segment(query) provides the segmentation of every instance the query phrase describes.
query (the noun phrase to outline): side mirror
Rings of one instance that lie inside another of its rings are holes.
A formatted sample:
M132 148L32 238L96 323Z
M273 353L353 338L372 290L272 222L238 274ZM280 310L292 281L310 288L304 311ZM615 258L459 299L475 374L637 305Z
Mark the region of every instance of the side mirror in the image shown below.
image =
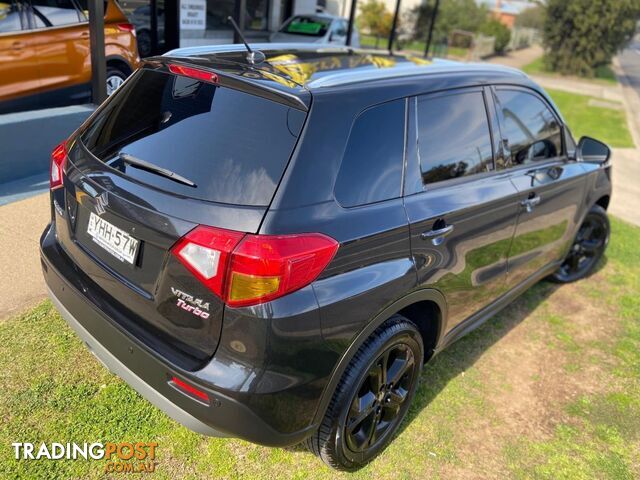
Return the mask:
M577 160L592 163L605 163L610 159L611 152L610 148L604 143L587 136L583 136L579 141L576 151L576 156Z

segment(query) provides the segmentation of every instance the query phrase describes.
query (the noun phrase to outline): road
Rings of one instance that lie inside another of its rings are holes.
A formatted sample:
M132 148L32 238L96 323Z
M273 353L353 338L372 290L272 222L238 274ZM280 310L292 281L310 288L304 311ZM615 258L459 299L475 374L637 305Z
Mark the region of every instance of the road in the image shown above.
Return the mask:
M630 86L640 95L640 36L637 36L628 47L618 57L620 64L624 71L629 81Z
M633 137L636 144L636 149L622 149L615 152L613 158L613 179L614 189L610 211L629 222L640 225L640 211L637 207L640 203L640 84L640 34L617 58L619 66L624 74L622 81L627 114L629 118Z

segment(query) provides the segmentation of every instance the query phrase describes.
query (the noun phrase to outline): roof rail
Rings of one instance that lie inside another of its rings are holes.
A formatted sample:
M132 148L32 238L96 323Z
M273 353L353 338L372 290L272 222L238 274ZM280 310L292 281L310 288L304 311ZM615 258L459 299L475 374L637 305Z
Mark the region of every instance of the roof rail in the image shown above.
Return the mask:
M358 71L358 70L328 74L320 78L310 81L305 85L309 88L319 88L358 83L366 81L379 80L417 75L445 73L467 72L471 71L478 72L495 72L497 71L526 77L526 75L518 70L507 67L477 63L466 63L444 60L436 60L432 63L423 65L410 63L396 65L392 68L374 70Z

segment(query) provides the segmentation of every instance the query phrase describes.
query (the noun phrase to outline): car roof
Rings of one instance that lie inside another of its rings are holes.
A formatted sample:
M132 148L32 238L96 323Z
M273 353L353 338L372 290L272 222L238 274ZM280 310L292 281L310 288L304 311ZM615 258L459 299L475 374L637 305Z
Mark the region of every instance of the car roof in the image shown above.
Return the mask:
M266 56L265 61L254 65L248 61L246 48L240 44L229 45L190 47L173 50L160 57L152 57L149 61L181 62L195 65L234 76L288 96L297 96L308 106L310 101L309 94L320 90L325 91L352 84L368 85L379 81L437 74L455 74L464 73L482 75L492 74L522 80L528 78L521 71L507 67L481 63L468 63L437 59L428 59L413 55L329 45L309 44L285 44L269 43L252 45L253 50L259 50Z

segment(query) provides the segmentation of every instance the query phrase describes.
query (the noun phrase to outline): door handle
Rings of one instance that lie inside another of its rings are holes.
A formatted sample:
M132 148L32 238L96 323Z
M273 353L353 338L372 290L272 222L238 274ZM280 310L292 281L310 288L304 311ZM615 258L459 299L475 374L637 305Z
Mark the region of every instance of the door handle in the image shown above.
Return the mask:
M438 229L426 231L421 234L421 238L424 240L430 239L433 245L436 246L440 245L444 240L444 238L451 233L454 229L454 225L449 225Z
M531 194L529 198L526 199L521 202L521 206L525 208L527 213L531 213L533 209L533 208L539 204L541 200L540 196L533 194Z
M89 38L90 34L88 31L85 31L81 32L81 38Z
M22 49L25 47L25 43L20 41L14 41L12 44L12 48L18 50L18 49Z

